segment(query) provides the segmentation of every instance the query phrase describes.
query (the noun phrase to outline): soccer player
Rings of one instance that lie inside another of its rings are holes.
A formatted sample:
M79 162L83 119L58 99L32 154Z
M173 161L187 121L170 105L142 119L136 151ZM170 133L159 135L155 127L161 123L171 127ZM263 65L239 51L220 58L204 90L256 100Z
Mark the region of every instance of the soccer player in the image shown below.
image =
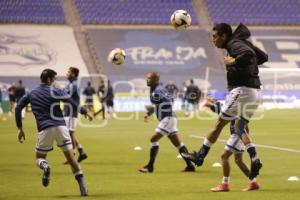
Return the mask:
M74 157L71 140L60 106L60 101L66 101L74 106L78 106L80 105L68 98L68 94L64 91L51 86L55 81L57 73L49 68L42 71L40 78L41 82L39 86L21 98L16 108L15 117L17 126L19 130L18 133L18 139L20 143L23 143L25 139L25 133L23 129L21 117L21 111L26 105L30 103L32 107L32 111L36 119L37 127L39 132L38 135L38 139L36 145L36 161L38 166L43 170L42 183L45 187L48 186L50 179L50 165L46 159L47 153L53 149L53 141L55 140L58 146L62 149L65 156L71 166L72 171L80 187L80 192L82 196L88 196L87 189L84 180L83 173L79 164ZM88 115L86 110L81 107L79 111L91 120L91 116Z
M97 93L99 100L101 104L101 109L97 111L94 113L94 117L95 117L102 112L102 119L105 119L106 115L105 117L106 114L104 113L106 112L105 109L106 105L105 100L106 93L105 95L106 92L104 91L106 90L104 80L101 80L100 84L98 88Z
M233 34L231 26L225 23L215 24L212 34L214 45L219 48L226 49L229 55L223 58L226 66L227 74L227 78L229 93L225 103L222 108L220 115L213 127L205 139L204 142L199 151L192 154L183 154L183 156L194 162L199 166L203 164L204 160L208 153L211 147L216 141L224 127L233 119L238 119L235 128L238 135L242 140L246 148L251 160L251 168L249 178L254 178L258 175L262 165L256 151L256 149L248 134L244 134L244 130L258 106L260 97L260 88L261 84L259 76L258 65L268 61L268 56L246 39L250 37L250 32L246 26L242 24L239 25Z
M84 89L83 93L86 97L86 99L85 103L87 107L90 112L94 113L93 96L96 93L94 88L91 86L91 82L90 81L87 83L87 87Z
M19 84L17 85L15 89L15 93L16 101L18 102L21 98L22 97L24 96L26 92L25 88L22 83L22 80L19 80L18 82Z
M186 110L186 100L187 102L185 94L187 89L186 83L184 81L178 92L178 96L181 101L181 110Z
M232 155L234 155L235 161L238 166L243 173L248 177L249 177L250 173L250 171L248 167L244 161L243 160L243 155L245 146L244 145L242 141L239 137L235 132L235 120L230 121L230 136L226 143L223 154L221 155L223 172L223 176L221 184L220 184L213 188L211 188L211 191L216 192L226 192L230 190L229 184L230 180L230 162L229 160ZM210 99L207 99L203 106L209 107L213 112L219 113L221 109L221 105L220 102L214 100L209 98ZM260 188L260 184L257 182L256 178L249 178L249 183L247 187L241 191L248 191L257 190ZM247 126L244 134L249 134L249 130Z
M79 142L75 134L76 129L77 125L77 120L78 114L77 107L67 103L64 107L64 115L66 123L67 128L68 127L71 137L74 150L77 149L79 153L79 155L77 161L80 162L83 160L87 159L87 155L83 149L82 145ZM80 104L80 98L78 92L78 85L77 81L79 74L79 69L74 67L70 67L67 72L66 76L70 83L69 84L67 89L66 90L69 95L70 95L72 100L78 104ZM64 163L67 164L67 161Z
M201 91L198 86L194 84L194 80L192 79L191 78L190 83L187 87L185 94L185 98L187 101L186 111L185 115L187 116L190 115L190 108L193 111L198 108L198 106L201 96Z
M172 100L167 91L163 86L159 84L160 77L158 73L152 72L147 75L147 84L150 88L150 99L151 103L155 105L155 108L151 107L148 107L148 111L144 118L144 122L148 122L148 117L155 112L158 120L160 121L159 125L156 127L155 134L151 137L150 142L151 142L150 157L148 164L138 170L144 173L152 173L154 170L154 163L159 150L159 140L164 136L168 136L173 145L178 148L180 154L183 153L188 153L188 151L184 144L181 142L178 136L177 121L175 114L172 108ZM195 168L193 164L188 160L184 158L187 166L183 171L188 172L194 172Z
M116 119L116 115L114 109L114 90L109 79L107 82L107 86L105 86L105 84L103 80L102 80L97 92L98 94L99 99L101 103L101 109L94 114L94 117L102 112L103 119L107 119L110 118L110 113L112 113L112 117Z
M9 100L10 103L9 114L10 115L14 112L16 104L16 100L15 93L16 87L14 81L11 86L8 88Z
M116 118L116 115L114 109L114 90L111 84L111 81L109 80L108 79L107 84L105 100L106 108L108 116L109 117L110 117L110 113L112 113L112 117L115 118Z

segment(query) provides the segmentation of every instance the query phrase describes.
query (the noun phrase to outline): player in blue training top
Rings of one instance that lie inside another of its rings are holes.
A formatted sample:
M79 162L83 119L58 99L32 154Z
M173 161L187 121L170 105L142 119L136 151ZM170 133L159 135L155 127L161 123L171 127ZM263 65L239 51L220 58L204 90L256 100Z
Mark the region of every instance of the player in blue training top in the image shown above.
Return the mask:
M83 173L79 164L75 159L71 140L60 106L60 101L64 101L69 103L75 107L79 107L79 104L70 99L68 94L63 90L58 89L51 86L56 79L57 73L49 68L42 71L40 78L41 82L39 86L28 93L21 98L16 108L15 117L17 126L19 130L18 133L18 139L20 143L23 143L25 139L25 132L23 131L21 113L23 108L30 103L36 120L38 131L38 137L36 145L36 158L37 164L43 171L42 183L45 187L48 186L50 178L50 167L46 159L47 153L53 149L53 143L55 139L57 144L63 151L66 158L70 164L74 175L79 185L81 194L83 196L88 196L87 188L84 182ZM80 112L91 120L91 117L83 107L80 107Z
M82 146L79 142L75 134L77 123L78 111L76 106L69 104L65 104L64 109L64 116L66 123L66 125L69 130L70 135L72 140L73 148L74 150L77 149L79 153L79 155L77 161L80 162L85 159L87 158L87 154L84 151ZM66 89L72 100L78 104L80 104L80 97L78 93L78 84L77 80L79 75L79 69L74 67L70 67L67 72L66 76L70 83ZM64 163L67 164L67 161Z
M158 73L152 72L147 75L147 84L150 88L150 98L151 102L156 107L147 107L148 111L144 118L145 122L148 122L148 117L155 112L157 117L160 122L155 131L155 133L150 140L151 144L150 155L150 159L147 165L140 169L138 171L145 173L153 172L154 168L154 163L159 150L159 145L158 141L165 135L169 138L173 145L178 148L180 154L184 153L188 153L188 151L184 144L181 142L178 136L177 121L175 114L172 108L172 97L168 96L168 91L163 86L159 84L160 77ZM194 172L195 168L191 161L184 159L186 163L186 168L182 171L187 172Z

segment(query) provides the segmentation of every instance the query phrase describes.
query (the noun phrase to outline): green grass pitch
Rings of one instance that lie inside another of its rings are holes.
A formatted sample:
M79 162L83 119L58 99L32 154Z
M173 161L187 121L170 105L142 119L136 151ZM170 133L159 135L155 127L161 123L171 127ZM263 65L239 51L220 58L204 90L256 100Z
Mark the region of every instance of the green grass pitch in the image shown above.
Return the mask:
M153 174L141 174L136 170L148 161L149 149L149 140L157 123L153 118L149 124L144 123L140 114L140 119L122 120L111 119L104 128L79 127L77 135L89 156L81 165L85 174L86 180L89 190L89 199L148 200L160 200L164 199L171 200L202 199L209 200L213 199L274 200L294 200L300 197L300 182L290 182L286 180L291 176L300 176L300 153L264 148L258 148L258 152L264 165L258 179L261 184L261 190L252 192L240 192L246 186L247 180L239 170L232 160L231 191L227 193L210 193L210 188L215 186L221 181L222 169L212 167L213 163L220 162L220 156L224 147L224 143L218 141L214 146L202 167L198 168L196 173L180 173L184 166L183 160L177 158L178 152L170 143L167 138L163 138L160 143L160 150ZM24 122L24 129L26 133L26 141L22 144L18 143L14 119L6 115L0 116L0 200L29 199L80 199L78 187L68 165L63 165L64 158L58 146L47 156L52 168L51 184L45 189L41 183L41 172L35 165L35 158L34 149L36 137L36 126L33 116L29 112ZM265 112L265 117L261 120L251 122L250 128L254 143L294 149L300 149L300 110L271 110ZM180 137L190 150L197 150L202 143L201 139L192 138L191 135L198 135L205 136L212 125L213 120L201 120L194 118L190 120L179 120L178 127L180 131ZM221 139L228 139L228 126L221 134ZM132 113L121 113L122 118L129 117ZM134 151L134 146L142 146L142 151ZM92 124L100 124L102 120L95 120ZM249 163L248 155L244 153L245 160ZM183 113L178 113L178 116L183 116ZM84 120L85 125L90 123Z

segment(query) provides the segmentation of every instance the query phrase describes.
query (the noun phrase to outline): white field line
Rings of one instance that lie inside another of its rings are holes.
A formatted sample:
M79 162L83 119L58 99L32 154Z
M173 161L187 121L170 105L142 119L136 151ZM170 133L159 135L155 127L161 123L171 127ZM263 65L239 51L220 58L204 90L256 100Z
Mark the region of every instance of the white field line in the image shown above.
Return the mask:
M279 147L266 145L259 144L255 144L256 147L259 147L263 148L276 150L283 151L298 153L300 153L300 150L287 148L283 147ZM204 136L194 135L189 135L190 137L199 139L203 139L205 138ZM227 141L228 140L218 139L219 142L226 143Z

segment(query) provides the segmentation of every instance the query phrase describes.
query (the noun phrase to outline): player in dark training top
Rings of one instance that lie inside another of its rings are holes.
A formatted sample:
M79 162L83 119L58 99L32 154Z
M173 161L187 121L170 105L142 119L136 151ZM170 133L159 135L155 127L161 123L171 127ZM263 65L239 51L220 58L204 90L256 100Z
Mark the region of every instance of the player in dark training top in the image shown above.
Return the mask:
M188 153L188 151L184 144L181 142L178 136L177 121L175 114L172 107L172 97L170 97L166 88L159 84L160 77L158 73L152 72L147 75L147 84L150 88L150 100L154 107L151 106L147 107L148 112L146 114L144 120L148 123L148 117L155 112L157 119L160 121L158 125L155 130L155 134L151 137L150 142L151 142L150 157L148 164L138 170L144 173L150 173L154 171L154 163L159 150L159 141L163 136L167 136L175 147L178 148L180 154L183 153ZM194 172L195 168L190 160L184 159L186 163L186 168L182 171L189 172Z
M256 151L256 148L248 134L245 134L245 128L258 107L260 100L260 90L261 82L260 82L258 65L262 64L268 60L268 56L261 50L255 46L248 40L251 34L248 28L242 24L239 25L234 32L229 24L223 23L214 25L212 32L213 42L217 48L227 49L226 50L229 55L224 57L224 62L226 66L227 74L227 81L229 93L225 103L222 107L219 117L211 130L205 139L204 142L199 151L189 155L184 153L183 156L189 159L199 166L203 164L204 160L208 153L211 147L217 140L223 128L231 121L236 119L235 132L242 140L251 159L251 169L249 175L249 179L253 179L258 175L262 165Z
M37 164L43 171L42 183L45 187L48 186L50 178L50 166L46 158L48 152L53 150L53 143L55 139L58 146L62 149L65 156L79 185L81 194L83 197L88 195L86 186L84 180L83 173L79 164L74 157L74 153L71 140L60 106L60 102L63 101L70 104L91 120L91 116L88 115L87 111L76 102L69 98L68 93L63 90L58 89L52 86L52 85L56 79L56 72L50 69L44 69L40 77L42 83L30 92L26 94L20 99L16 108L15 117L17 126L19 130L18 134L18 138L21 143L23 143L25 139L25 133L23 130L21 115L22 110L26 105L30 103L36 120L38 131L38 138L36 144L36 158Z

